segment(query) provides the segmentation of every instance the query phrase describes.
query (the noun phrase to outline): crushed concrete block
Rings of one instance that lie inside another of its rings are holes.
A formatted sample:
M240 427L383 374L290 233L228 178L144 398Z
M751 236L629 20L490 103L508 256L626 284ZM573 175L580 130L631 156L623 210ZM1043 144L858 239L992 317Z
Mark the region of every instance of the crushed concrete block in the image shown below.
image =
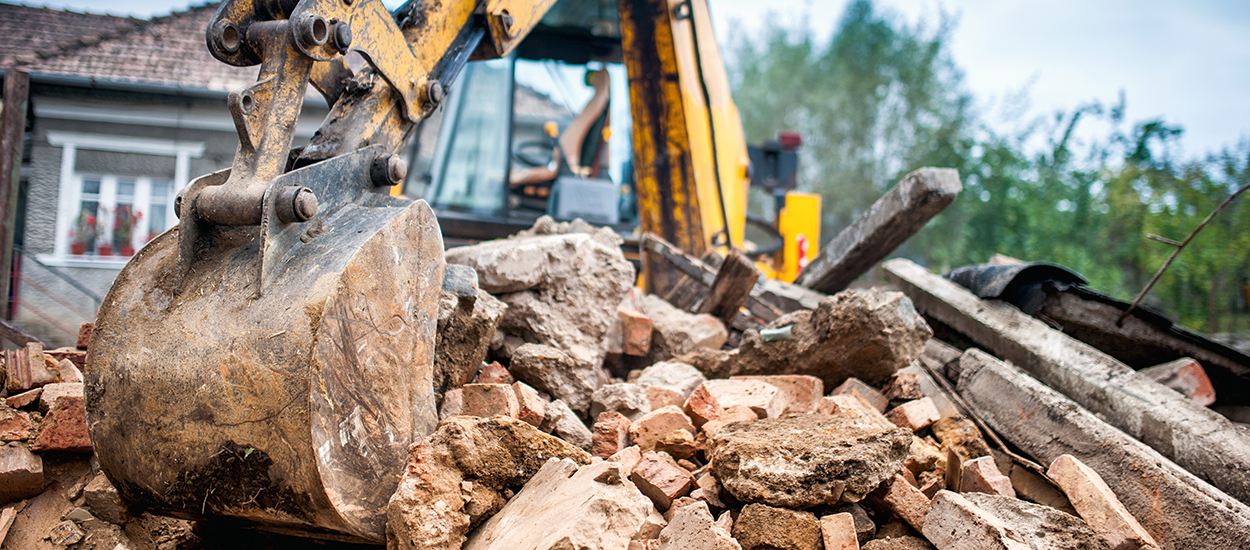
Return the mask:
M507 306L481 288L473 288L474 298L464 298L446 290L440 292L438 307L437 330L435 343L434 386L436 393L443 393L469 382L485 358ZM512 383L498 380L480 380L486 383Z
M593 427L592 444L592 455L607 459L630 445L629 432L631 421L616 411L606 411L598 416Z
M992 456L986 456L964 462L962 466L961 486L960 491L965 493L974 492L997 495L1015 498L1016 494L1009 478L1001 473Z
M445 254L447 264L467 265L477 270L480 288L496 296L508 306L499 324L499 330L527 341L551 346L565 351L583 366L596 367L602 363L604 352L602 344L609 329L617 318L617 306L634 281L635 272L619 248L620 237L606 227L591 234L575 233L510 238L450 249Z
M821 504L833 505L841 501L856 502L900 469L908 449L911 435L904 430L851 417L813 414L775 419L766 419L733 423L718 430L709 441L710 468L725 490L739 501L761 503L792 508L805 508Z
M1025 540L1024 535L999 518L979 508L957 493L941 490L933 501L921 532L939 548L966 548L970 550L1030 550L1030 546Z
M1053 460L1046 473L1067 495L1073 507L1093 530L1097 533L1115 550L1132 550L1140 548L1158 548L1158 543L1126 509L1099 474L1071 455L1062 455Z
M978 493L968 493L960 495L981 510L997 517L1013 529L1034 549L1061 550L1110 550L1109 546L1082 520L1075 516L1043 505L1035 504L1008 497Z
M565 402L572 409L582 415L590 408L592 394L595 390L598 379L598 370L597 366L580 363L567 353L550 346L535 344L524 344L513 352L509 371L518 379L535 388Z
M464 401L463 390L459 388L447 391L443 396L443 400L440 408L439 415L440 420L453 416L464 414Z
M642 453L637 446L629 446L610 456L607 460L618 463L622 466L622 471L627 474L632 473L632 469L638 464L642 457Z
M782 403L782 410L780 414L804 414L816 411L819 401L823 395L823 383L819 378L805 375L755 375L751 376L735 376L730 379L737 380L757 380L770 384L779 390L778 396Z
M703 502L688 496L684 496L674 499L668 510L663 515L666 521L671 521L676 514L684 507L700 502Z
M906 402L886 413L887 419L899 426L915 432L928 427L941 418L931 398L924 398Z
M463 388L463 415L481 417L504 416L515 418L519 415L519 405L516 394L511 386L503 384L466 384Z
M719 350L728 338L728 331L721 321L708 314L693 314L680 310L658 296L646 295L641 301L641 311L652 320L654 330L652 334L651 349L647 357L652 363L666 360L699 350Z
M644 451L653 450L657 442L673 431L683 429L691 433L696 430L690 419L677 406L669 406L649 412L633 421L629 431L632 442Z
M645 394L652 411L668 406L675 406L679 408L683 407L686 399L679 391L667 386L650 386L645 388Z
M645 389L639 385L627 383L620 383L616 384L606 384L593 391L590 409L591 418L596 418L605 411L615 411L621 413L632 421L636 420L651 411L649 402L646 397Z
M473 532L464 546L464 550L511 549L549 550L626 548L630 541L654 510L650 501L637 491L615 462L601 462L579 467L574 461L552 459L546 463L502 509Z
M694 478L691 473L658 453L648 451L641 454L641 458L631 469L629 477L641 492L653 501L657 509L665 512L672 505L673 500L689 493L694 485Z
M820 526L825 550L859 550L860 546L854 518L850 513L838 513L820 517Z
M42 492L44 488L43 463L40 457L31 453L24 447L16 442L0 446L0 505L13 501L37 495Z
M791 326L792 339L766 342L754 331L746 331L739 349L705 365L698 365L710 379L737 375L788 373L817 376L829 387L836 387L852 375L870 384L878 384L919 357L932 332L906 296L898 292L851 289L821 300L816 309L789 313L769 323L770 329Z
M116 489L102 472L97 474L83 489L83 496L86 504L94 516L105 521L118 525L124 525L131 517L128 504L121 497Z
M868 542L861 546L862 550L934 550L934 546L923 538L913 536L903 535L903 536L880 538Z
M875 490L869 496L869 501L886 509L918 531L923 529L924 519L930 508L930 500L916 487L910 483L901 475L896 474L891 478L886 480Z
M643 369L634 383L642 387L662 386L672 388L682 393L683 398L687 397L701 384L706 380L702 373L696 368L688 364L676 361L661 361Z
M0 410L0 443L14 441L25 441L29 439L33 425L29 414L22 411L17 411L10 409Z
M818 405L818 413L846 417L873 423L885 428L894 428L898 427L866 401L856 395L838 395L823 397Z
M55 404L58 399L68 396L76 396L81 398L83 395L83 383L54 383L43 386L43 391L39 398L38 407L39 411L46 414Z
M575 412L562 400L557 399L545 404L545 417L540 429L553 435L577 447L588 451L592 449L593 441L593 435L588 427L580 420Z
M35 388L7 398L6 403L9 407L16 409L21 409L29 407L33 403L37 403L43 391L43 388Z
M512 389L518 404L518 411L517 418L530 424L536 427L541 426L545 417L545 403L535 389L524 383L518 381L511 384Z
M859 503L849 503L837 507L832 510L836 514L847 514L851 515L854 521L854 527L858 543L862 545L873 538L877 531L877 527L865 509Z
M896 372L891 378L884 388L884 396L891 400L911 400L923 398L925 395L921 388L918 374L910 372Z
M91 452L92 446L87 430L83 395L79 393L78 395L66 395L57 399L42 421L39 433L31 449L37 451Z
M888 406L889 400L886 396L876 389L870 386L857 378L852 377L847 379L830 393L831 396L842 395L851 395L860 397L867 402L879 412L884 412Z
M691 392L682 407L695 425L700 427L710 421L719 418L723 409L714 396L708 391L706 387L701 384Z
M663 529L668 525L668 521L654 508L639 528L638 532L632 537L632 540L651 540L658 539Z
M1203 406L1211 406L1216 400L1216 395L1210 380L1199 362L1191 358L1182 358L1173 361L1137 371L1143 375L1188 397Z
M502 384L511 385L516 381L509 371L497 362L488 363L483 365L472 383L485 384Z
M618 318L621 324L622 336L622 352L627 355L638 356L645 356L650 352L653 327L652 319L643 313L634 309L618 307Z
M990 449L976 423L964 416L954 416L940 419L931 426L934 436L942 443L942 447L953 449L961 458L960 463L964 460L992 455Z
M466 533L477 523L499 510L504 504L503 490L526 483L552 457L567 459L572 468L590 462L590 456L580 449L547 434L522 421L502 416L483 418L459 416L441 421L435 431L411 447L409 461L399 485L388 505L387 519L391 540L397 549L459 549Z
M722 407L727 408L740 405L750 407L756 414L758 418L775 418L780 416L785 404L778 388L768 383L757 380L718 380L705 381L703 385Z
M732 533L744 550L819 550L823 545L820 523L813 513L768 506L761 504L747 504L734 521Z
M741 546L727 531L715 523L706 503L698 502L681 508L674 514L672 519L659 536L659 549L664 550L741 550Z

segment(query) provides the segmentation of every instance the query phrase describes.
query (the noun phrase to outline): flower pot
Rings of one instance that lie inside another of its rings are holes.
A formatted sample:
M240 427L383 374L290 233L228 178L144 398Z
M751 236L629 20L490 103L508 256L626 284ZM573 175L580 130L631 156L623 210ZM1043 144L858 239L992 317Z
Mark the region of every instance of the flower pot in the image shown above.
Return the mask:
M133 245L128 244L124 244L119 247L119 253L121 256L128 257L133 256L135 250L134 249Z
M71 245L71 255L85 255L87 251L86 243L73 242Z
M97 250L97 254L101 256L109 256L113 254L113 250L111 244L103 244L98 246Z

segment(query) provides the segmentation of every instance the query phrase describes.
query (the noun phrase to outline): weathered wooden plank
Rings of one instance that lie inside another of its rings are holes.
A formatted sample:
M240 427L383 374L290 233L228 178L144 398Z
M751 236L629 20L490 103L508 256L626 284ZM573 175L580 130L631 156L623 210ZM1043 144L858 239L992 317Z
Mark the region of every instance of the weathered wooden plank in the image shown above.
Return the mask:
M880 198L854 222L826 244L815 259L801 271L795 283L829 294L839 292L917 232L932 218L952 203L962 189L958 172L954 169L922 168L909 174Z
M706 288L711 288L715 281L716 271L701 261L691 257L669 243L652 234L645 234L640 241L640 252L649 259L653 259L665 262L683 274L700 283ZM752 294L743 304L750 313L765 322L770 322L784 313L774 306L764 302ZM758 290L752 289L753 294Z
M740 251L733 249L722 263L715 276L709 292L703 301L700 311L715 316L727 324L731 324L762 275Z
M1075 456L1098 473L1130 512L1165 549L1224 548L1247 548L1250 544L1245 535L1250 529L1250 508L1201 480L1147 446L1101 420L1081 406L1011 366L976 349L971 349L961 357L958 390L972 409L994 429L1024 451L1046 465L1062 454Z
M996 300L982 300L962 287L902 258L884 263L887 277L908 295L921 312L953 328L1002 359L1008 360L1149 446L1242 502L1250 502L1250 437L1225 418L1142 375L1099 350L1050 327L1007 303Z
M0 318L0 338L13 343L18 346L24 346L29 343L38 343L46 346L39 338L12 324Z

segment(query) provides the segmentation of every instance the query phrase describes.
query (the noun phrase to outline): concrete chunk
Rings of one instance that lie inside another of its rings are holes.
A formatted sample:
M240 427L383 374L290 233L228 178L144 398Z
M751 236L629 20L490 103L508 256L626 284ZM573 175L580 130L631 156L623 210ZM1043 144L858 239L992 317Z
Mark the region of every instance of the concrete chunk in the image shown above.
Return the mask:
M1047 475L1056 482L1068 497L1072 505L1091 528L1097 533L1115 550L1134 550L1142 548L1158 548L1157 542L1127 510L1099 474L1071 455L1061 455L1053 461L1047 471Z
M654 510L651 504L622 473L617 463L603 462L579 467L573 461L552 459L497 513L471 533L463 550L546 550L627 548L631 539Z
M645 389L637 384L625 383L607 384L600 387L593 392L590 412L592 417L596 418L605 411L617 411L632 421L651 411L650 403L646 396Z
M541 427L542 431L550 433L577 447L588 451L592 449L593 441L593 436L590 430L569 407L563 400L556 399L545 405L545 417Z
M768 506L761 504L749 504L744 506L740 514L733 524L733 535L745 550L819 550L822 546L822 537L820 523L812 513Z
M646 295L641 302L642 311L652 320L654 328L652 335L651 348L648 358L654 362L663 361L691 352L701 350L717 350L723 345L728 337L728 331L720 320L708 314L693 314L680 310L658 296Z
M700 502L682 508L674 515L672 521L659 533L659 550L741 550L741 546L729 533L715 523L706 503Z
M1076 516L1045 506L1007 497L977 493L966 493L961 496L981 510L996 517L1008 525L1033 548L1039 550L1110 550L1110 548L1086 523Z
M18 443L10 443L0 447L0 505L13 501L37 495L43 491L44 485L42 459L38 456L31 453Z
M510 365L510 371L515 377L536 389L563 401L576 412L585 413L589 408L598 377L597 368L580 363L564 351L548 346L536 344L523 344L513 353Z
M812 414L792 417L738 422L723 427L710 438L710 469L726 491L742 502L756 502L792 508L805 508L817 505L857 501L898 470L907 454L911 434L904 430L853 417Z
M676 361L660 361L644 369L634 383L644 388L655 386L662 386L672 388L683 394L683 398L688 397L692 391L706 380L703 374L696 368L688 364Z

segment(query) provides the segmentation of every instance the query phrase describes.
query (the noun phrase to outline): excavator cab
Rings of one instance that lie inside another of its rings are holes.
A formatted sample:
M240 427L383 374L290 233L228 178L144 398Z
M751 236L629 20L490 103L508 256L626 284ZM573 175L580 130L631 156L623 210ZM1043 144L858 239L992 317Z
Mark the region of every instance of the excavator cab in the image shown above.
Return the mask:
M413 140L408 160L412 168L402 194L411 198L424 198L438 214L447 246L506 236L531 226L537 218L546 214L563 221L579 218L629 234L637 223L637 207L633 188L631 126L627 72L622 61L615 9L588 27L574 25L558 3L508 58L469 63L440 112L435 113ZM583 15L577 22L583 26L588 19Z

